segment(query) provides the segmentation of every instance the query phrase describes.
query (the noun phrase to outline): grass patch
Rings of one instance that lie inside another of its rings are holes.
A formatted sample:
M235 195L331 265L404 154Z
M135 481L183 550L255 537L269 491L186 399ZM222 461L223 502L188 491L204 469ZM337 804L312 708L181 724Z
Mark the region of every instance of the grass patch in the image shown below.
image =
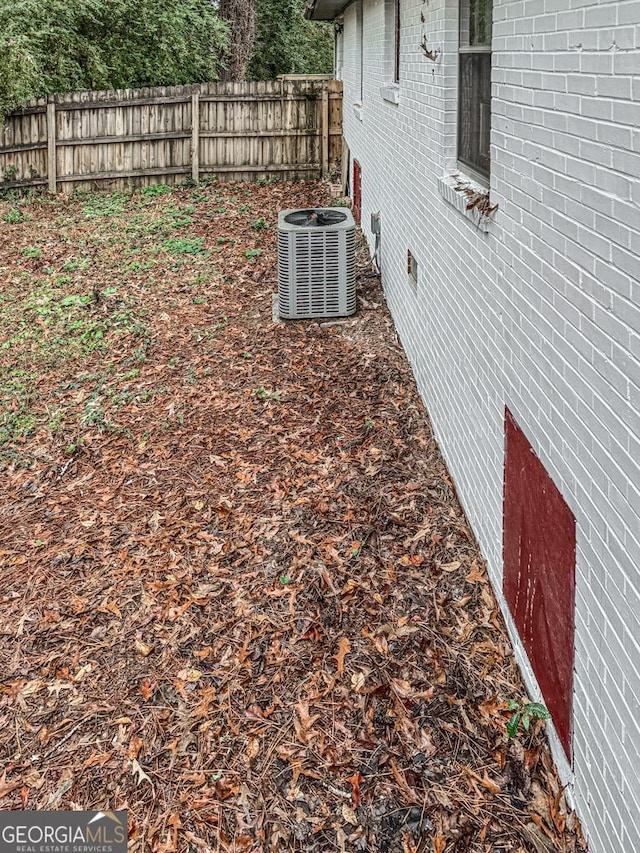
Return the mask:
M228 318L220 307L246 255L238 242L252 227L266 242L275 211L260 204L261 217L253 211L251 193L237 188L210 188L203 185L181 188L156 185L135 192L83 193L64 199L34 199L27 209L16 200L0 201L0 222L20 224L19 237L7 229L8 240L0 248L0 273L4 285L0 293L0 470L8 464L31 466L56 456L89 452L91 438L84 445L81 438L92 434L117 434L125 440L130 420L147 413L160 406L159 424L178 430L189 420L189 395L213 376L210 365L197 363L204 353L213 353L223 345ZM207 247L212 212L230 217L223 236L212 235L213 248ZM257 262L263 249L249 249L246 258ZM166 413L165 395L171 398L171 414Z
M37 424L37 418L35 413L32 409L35 394L34 390L35 374L22 369L4 369L0 374L0 462L11 460L16 456L12 445L23 442L35 431Z
M0 351L23 361L34 360L43 367L49 368L62 362L85 359L95 353L106 353L109 347L108 332L129 331L139 335L141 330L132 308L123 300L117 298L117 288L107 287L100 295L100 299L112 299L111 310L106 311L103 306L97 305L94 293L81 292L69 293L64 291L61 279L54 281L40 279L32 282L32 287L21 296L19 314L15 310L16 306L7 306L7 315L14 308L13 321L8 329L0 346Z

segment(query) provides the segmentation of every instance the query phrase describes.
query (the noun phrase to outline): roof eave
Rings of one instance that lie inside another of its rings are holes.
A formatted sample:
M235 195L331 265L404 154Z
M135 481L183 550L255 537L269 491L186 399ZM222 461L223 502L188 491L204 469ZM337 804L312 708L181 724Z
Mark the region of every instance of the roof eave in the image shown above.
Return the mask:
M305 10L305 18L316 21L332 21L341 15L350 0L310 0Z

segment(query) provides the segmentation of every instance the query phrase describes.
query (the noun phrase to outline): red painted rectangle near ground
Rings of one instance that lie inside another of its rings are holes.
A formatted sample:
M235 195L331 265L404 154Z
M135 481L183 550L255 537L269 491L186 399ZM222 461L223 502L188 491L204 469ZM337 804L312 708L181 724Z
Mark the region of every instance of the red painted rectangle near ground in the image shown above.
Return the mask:
M359 225L361 224L361 168L360 164L357 160L353 160L353 212L354 218Z
M568 758L571 762L571 736L573 683L576 533L574 516L508 409L505 415L505 461L503 551L504 561L503 590L517 629Z

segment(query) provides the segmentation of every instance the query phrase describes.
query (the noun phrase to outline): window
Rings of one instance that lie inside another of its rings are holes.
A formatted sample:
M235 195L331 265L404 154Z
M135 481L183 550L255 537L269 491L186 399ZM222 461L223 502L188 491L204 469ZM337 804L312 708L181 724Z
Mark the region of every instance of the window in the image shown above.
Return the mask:
M458 159L464 171L470 170L486 181L489 177L490 161L491 89L491 58L492 0L460 0L459 76L458 123Z
M387 70L386 71L387 80L393 83L398 83L400 78L400 0L385 0L385 18Z
M359 67L358 69L359 77L359 103L363 104L364 76L364 40L363 17L363 0L356 6L357 22L358 58Z

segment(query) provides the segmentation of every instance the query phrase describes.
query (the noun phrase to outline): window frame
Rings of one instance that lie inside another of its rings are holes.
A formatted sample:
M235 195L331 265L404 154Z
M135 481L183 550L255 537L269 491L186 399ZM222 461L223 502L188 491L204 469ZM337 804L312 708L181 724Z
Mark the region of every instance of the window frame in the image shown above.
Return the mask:
M489 55L489 74L491 78L492 32L489 33L489 42L485 44L466 45L462 43L463 24L466 16L466 23L467 31L470 30L471 7L474 0L458 0L459 23L458 28L458 83L457 116L456 159L458 169L473 180L482 185L488 186L490 182L491 170L490 153L488 160L488 167L486 172L479 168L479 164L470 162L461 157L462 103L463 105L462 88L462 57L478 55ZM489 147L490 152L491 111L492 97L490 93L489 98L489 117L488 121ZM486 0L488 5L493 13L493 0ZM482 124L477 130L482 133Z

